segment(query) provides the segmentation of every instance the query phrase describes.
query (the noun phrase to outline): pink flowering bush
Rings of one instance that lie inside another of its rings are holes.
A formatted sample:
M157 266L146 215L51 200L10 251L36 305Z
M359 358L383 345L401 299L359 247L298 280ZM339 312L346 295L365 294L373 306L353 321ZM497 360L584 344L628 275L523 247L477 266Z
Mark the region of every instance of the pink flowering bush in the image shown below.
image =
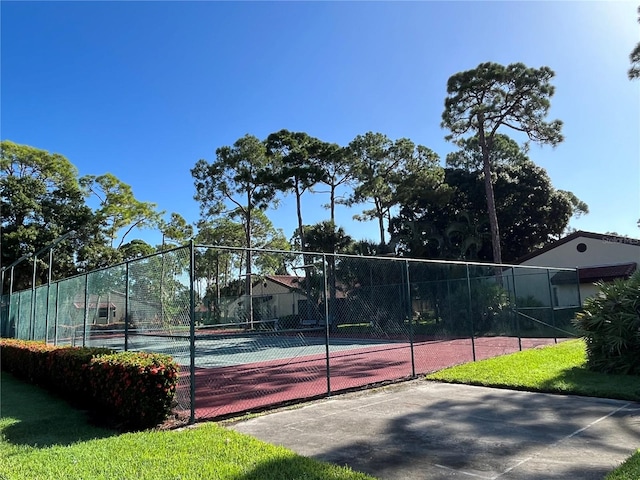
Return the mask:
M89 367L92 392L100 392L100 396L96 398L104 410L122 420L129 428L145 428L160 423L169 415L176 392L178 373L178 366L170 356L157 354L132 352L125 352L98 356L91 359Z
M26 381L42 386L69 400L76 406L94 411L103 418L107 415L128 429L151 427L163 421L169 415L175 395L178 376L178 367L171 357L165 355L135 352L115 352L107 348L58 347L39 342L10 339L0 339L0 364L3 369Z

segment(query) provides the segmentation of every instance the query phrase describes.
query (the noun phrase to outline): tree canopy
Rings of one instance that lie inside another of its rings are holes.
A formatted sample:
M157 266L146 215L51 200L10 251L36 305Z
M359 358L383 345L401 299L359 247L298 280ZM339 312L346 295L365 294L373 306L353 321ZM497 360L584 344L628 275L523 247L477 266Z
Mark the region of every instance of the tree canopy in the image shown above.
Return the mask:
M553 96L554 88L550 82L555 73L548 67L531 68L521 63L514 63L506 66L495 63L487 62L479 65L474 69L458 73L450 77L447 83L447 96L445 100L445 108L442 114L442 126L452 132L446 136L447 140L456 140L467 134L475 135L481 153L494 262L502 264L502 248L495 199L491 177L491 152L494 148L495 138L499 128L506 127L526 135L528 139L537 143L547 143L555 146L563 140L561 133L562 124L561 120L544 121L551 105L549 99Z
M491 151L495 148L494 143L499 128L504 127L526 135L528 141L555 146L563 140L561 133L562 122L558 119L549 122L545 120L550 107L550 99L554 93L554 88L550 82L555 73L547 66L537 69L528 67L521 63L516 63L505 66L495 63L487 62L479 65L474 69L458 73L450 77L447 84L447 93L441 126L449 130L450 134L444 137L448 140L458 140L466 135L476 136L482 160L488 217L492 240L493 262L502 263L502 248L492 181Z
M247 248L246 275L246 292L250 297L252 290L252 231L254 211L264 210L276 199L276 185L270 181L269 161L265 143L254 136L248 134L238 140L231 146L224 146L216 149L216 160L211 163L201 159L191 171L195 181L196 192L195 199L199 201L203 215L207 216L218 215L224 212L241 217L245 235L245 244ZM252 302L248 301L249 322L253 322Z
M185 244L193 235L194 231L193 226L189 224L180 214L173 212L171 214L169 222L163 221L160 222L160 230L162 233L163 239L161 247L171 246Z
M159 216L154 204L138 201L129 186L110 174L78 178L77 168L62 155L5 140L0 143L0 202L2 237L2 266L6 267L23 257L28 260L15 265L13 289L18 290L32 285L33 254L41 252L36 261L36 283L45 283L49 276L49 261L46 250L55 242L55 253L52 257L51 278L58 279L139 256L150 251L142 243L134 241L125 244L125 238L135 227L156 226ZM99 206L94 210L87 203L87 197L92 192L100 195ZM113 242L120 237L119 249L113 248ZM9 286L9 275L5 275L4 289Z
M554 89L550 82L554 74L548 67L530 68L520 63L505 66L485 62L474 69L453 75L449 80L441 126L450 131L446 137L460 148L446 156L446 169L434 151L407 138L393 140L383 133L366 132L343 146L316 138L307 133L280 129L262 140L249 134L216 149L214 161L198 160L191 172L201 216L195 227L174 211L167 220L154 203L137 200L131 187L110 173L79 177L76 168L65 157L4 140L1 145L0 184L2 215L2 266L33 254L72 230L56 248L55 278L138 258L184 244L191 238L202 244L246 248L195 253L202 265L196 276L207 281L207 295L219 295L226 281L238 286L244 268L244 292L251 295L253 274L287 273L287 262L263 252L253 257L253 250L265 248L287 251L292 246L306 252L311 262L314 251L380 255L397 254L421 257L495 261L512 260L566 232L570 217L588 213L588 207L572 192L554 189L547 174L527 157L529 141L554 145L562 141L560 120L546 121ZM380 241L353 240L335 220L335 206L367 205L353 218L377 221ZM278 195L295 195L297 227L289 243L264 212L278 207ZM328 194L329 219L309 226L304 223L303 195ZM139 228L159 229L163 244L154 247L130 235ZM16 272L16 289L30 285L31 264L25 262ZM38 282L45 282L46 259L38 258ZM504 134L502 130L514 131L521 144ZM334 282L336 265L328 266Z
M355 215L354 219L362 221L377 219L381 244L385 244L385 222L389 222L391 209L399 203L397 192L407 187L415 188L415 182L422 182L424 187L432 181L437 175L438 156L426 147L416 144L405 137L392 142L385 134L369 132L364 135L358 135L349 145L353 158L353 171L355 186L350 197L346 203L350 205L368 202L373 204L373 208L363 210L362 214Z
M630 80L634 80L640 78L640 42L638 42L630 54L630 60L631 66L628 72L628 76ZM640 24L640 7L638 7L638 21Z
M7 266L24 256L32 255L69 232L76 232L65 241L57 245L52 268L53 278L75 274L74 254L84 242L87 249L93 242L91 229L97 226L90 208L85 205L84 196L79 184L75 166L65 157L29 146L16 144L10 141L1 141L0 146L0 203L2 238L2 265ZM31 285L32 268L27 261L15 266L13 289L17 290ZM40 276L36 279L39 283L47 280L47 259L38 258ZM5 278L6 286L9 279Z
M392 241L398 243L398 248L403 255L418 257L491 261L492 254L490 228L484 204L484 182L482 171L447 168L445 172L445 182L449 189L448 194L440 197L424 197L417 192L402 205L398 216L392 219ZM497 210L498 220L503 226L504 260L512 262L527 253L561 236L566 229L572 216L588 212L588 207L572 193L554 189L545 170L527 160L513 164L506 163L497 165L493 172L496 203L501 207Z
M99 206L95 213L98 217L104 234L110 240L112 248L116 239L121 238L116 248L123 245L127 236L136 228L158 228L161 223L161 216L163 212L157 212L155 203L140 201L136 199L130 186L120 180L113 174L107 173L99 176L89 175L80 178L80 184L85 190L87 196L95 195L99 201Z
M321 143L318 139L314 138L303 132L291 132L287 130L281 130L270 134L266 140L266 146L271 165L270 174L268 180L280 191L286 193L293 192L296 199L296 209L298 224L298 233L303 240L301 244L303 249L305 245L301 200L303 194L321 180L323 172L317 159L321 152Z

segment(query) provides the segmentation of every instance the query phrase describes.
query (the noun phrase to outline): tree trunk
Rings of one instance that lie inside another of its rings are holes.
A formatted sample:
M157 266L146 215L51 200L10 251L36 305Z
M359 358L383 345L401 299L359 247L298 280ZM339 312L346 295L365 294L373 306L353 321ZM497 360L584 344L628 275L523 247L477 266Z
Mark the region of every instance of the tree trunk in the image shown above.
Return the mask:
M305 252L305 245L304 230L302 217L301 210L301 194L297 184L295 188L296 201L297 213L298 227L298 231L300 239L301 245L301 250Z
M385 245L384 219L384 213L381 211L381 207L379 206L379 202L376 198L375 204L376 206L376 210L379 223L379 228L381 243L381 245Z
M483 168L485 189L491 234L492 241L493 263L502 264L502 259L499 226L497 216L494 193L491 175L490 153L484 133L484 128L479 128L479 138L482 151L483 161Z
M333 224L335 224L335 193L336 187L333 185L331 185L330 196L330 219Z

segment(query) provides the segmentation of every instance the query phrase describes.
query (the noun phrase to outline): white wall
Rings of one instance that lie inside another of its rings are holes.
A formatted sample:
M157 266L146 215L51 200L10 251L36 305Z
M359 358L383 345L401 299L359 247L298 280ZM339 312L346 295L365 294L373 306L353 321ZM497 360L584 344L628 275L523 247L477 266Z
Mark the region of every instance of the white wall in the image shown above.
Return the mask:
M640 262L640 245L632 243L634 239L620 239L616 237L606 237L602 240L584 237L578 237L526 261L522 262L522 265L558 267L566 267L571 268L578 267L597 266L635 262ZM578 244L583 244L588 248L583 252L578 251Z
M592 267L636 262L640 264L640 241L634 239L605 236L601 239L579 236L533 258L522 262L522 265L570 268ZM592 283L581 283L580 288L580 297L582 302L588 297L595 295L600 290ZM561 287L558 292L560 306L567 302L566 296L571 294ZM581 251L577 248L581 244L585 245L587 250Z

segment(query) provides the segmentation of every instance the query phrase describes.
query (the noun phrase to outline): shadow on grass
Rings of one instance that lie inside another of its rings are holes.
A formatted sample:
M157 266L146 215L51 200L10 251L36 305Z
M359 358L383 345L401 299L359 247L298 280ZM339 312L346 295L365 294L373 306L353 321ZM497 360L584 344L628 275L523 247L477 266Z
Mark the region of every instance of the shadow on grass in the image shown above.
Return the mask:
M324 480L328 478L339 480L375 480L374 478L364 473L353 471L347 467L341 467L334 465L323 463L316 460L304 457L297 456L295 457L287 457L258 463L253 469L245 473L234 478L233 480L272 480L289 479Z
M0 376L0 433L4 438L4 442L16 445L22 445L40 448L44 448L54 445L64 445L117 435L117 431L107 429L94 426L89 423L89 417L86 412L72 408L68 403L61 399L52 395L40 388L21 381L3 371Z
M576 395L635 401L640 401L640 376L607 374L594 372L589 370L583 366L564 369L553 377L540 383L540 390L544 392L555 393L565 393L568 391Z

